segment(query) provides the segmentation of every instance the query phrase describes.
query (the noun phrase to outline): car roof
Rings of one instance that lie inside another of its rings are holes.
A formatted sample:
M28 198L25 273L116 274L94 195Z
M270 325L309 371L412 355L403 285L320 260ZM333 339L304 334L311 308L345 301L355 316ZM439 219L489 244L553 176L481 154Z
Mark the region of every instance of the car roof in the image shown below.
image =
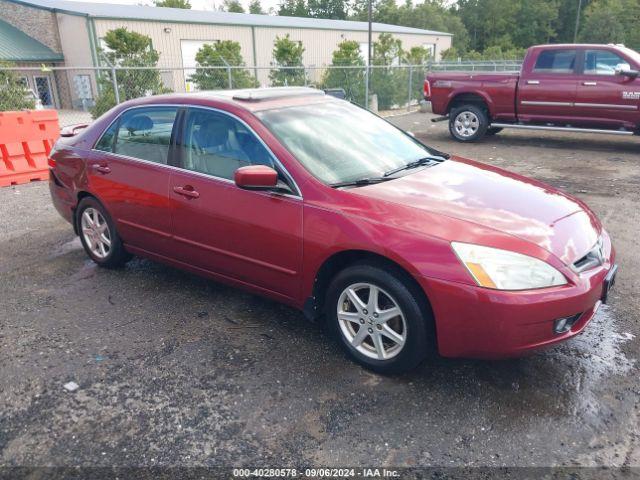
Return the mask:
M548 44L536 45L530 48L539 49L569 49L582 48L580 49L589 48L624 48L624 45L620 44L600 44L578 43L563 43L559 44Z
M267 88L258 88L227 90L203 91L181 94L167 94L140 98L131 101L131 105L155 104L164 102L200 105L207 104L208 100L218 104L223 103L254 112L264 110L314 103L319 103L336 100L333 96L328 95L322 90L306 87L269 87Z

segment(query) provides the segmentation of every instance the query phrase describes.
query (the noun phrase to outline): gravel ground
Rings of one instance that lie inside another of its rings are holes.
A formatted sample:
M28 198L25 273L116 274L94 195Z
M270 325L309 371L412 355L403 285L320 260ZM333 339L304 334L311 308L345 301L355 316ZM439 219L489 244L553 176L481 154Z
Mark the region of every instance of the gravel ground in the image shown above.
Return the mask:
M507 131L473 146L451 142L444 123L430 124L428 115L415 113L392 118L394 122L440 149L504 167L550 183L584 199L597 212L614 239L621 268L609 307L602 308L584 334L562 345L526 358L499 362L436 359L408 376L380 377L353 365L319 327L306 322L298 311L147 260L133 260L123 271L97 269L86 257L72 231L52 208L46 182L0 189L0 466L276 466L295 465L350 466L457 466L640 465L638 353L640 282L634 274L640 270L640 142L634 138ZM80 385L73 393L62 388L70 380Z

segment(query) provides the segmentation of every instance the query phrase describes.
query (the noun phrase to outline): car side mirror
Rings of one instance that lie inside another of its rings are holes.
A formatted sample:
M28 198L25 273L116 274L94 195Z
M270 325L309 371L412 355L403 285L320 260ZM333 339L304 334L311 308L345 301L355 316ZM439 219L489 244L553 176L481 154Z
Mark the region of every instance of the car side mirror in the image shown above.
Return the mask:
M251 165L237 169L234 174L235 184L240 188L258 190L266 190L276 188L278 181L278 173L271 167L264 165Z
M640 74L640 72L637 70L621 68L617 68L615 71L616 74L619 75L625 76L632 79L636 79Z

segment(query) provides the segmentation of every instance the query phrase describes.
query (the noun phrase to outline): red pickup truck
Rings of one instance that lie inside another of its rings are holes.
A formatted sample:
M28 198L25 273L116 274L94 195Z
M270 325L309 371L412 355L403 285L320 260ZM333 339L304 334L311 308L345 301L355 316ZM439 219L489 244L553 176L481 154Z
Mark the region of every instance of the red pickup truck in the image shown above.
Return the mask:
M445 72L428 74L424 83L424 97L431 102L432 112L442 116L433 121L448 120L450 133L455 139L465 142L477 141L486 135L493 135L505 128L515 128L574 131L628 135L640 134L640 53L618 45L563 44L534 46L528 49L520 73L477 73Z

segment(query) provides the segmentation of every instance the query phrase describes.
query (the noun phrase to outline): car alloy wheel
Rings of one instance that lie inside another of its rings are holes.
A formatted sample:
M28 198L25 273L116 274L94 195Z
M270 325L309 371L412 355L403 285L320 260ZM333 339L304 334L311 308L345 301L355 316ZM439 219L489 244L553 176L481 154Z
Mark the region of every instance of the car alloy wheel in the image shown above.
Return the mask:
M459 136L463 138L469 138L474 136L477 132L480 126L479 120L476 114L470 111L465 110L459 113L456 117L454 121L454 127Z
M356 283L345 288L339 297L337 307L337 316L341 333L350 345L363 355L376 360L387 360L393 358L401 352L406 342L407 326L403 312L394 298L384 290L372 283Z
M107 221L97 209L89 207L82 212L81 221L81 231L86 244L93 255L100 259L106 258L109 254L111 250L111 235Z

